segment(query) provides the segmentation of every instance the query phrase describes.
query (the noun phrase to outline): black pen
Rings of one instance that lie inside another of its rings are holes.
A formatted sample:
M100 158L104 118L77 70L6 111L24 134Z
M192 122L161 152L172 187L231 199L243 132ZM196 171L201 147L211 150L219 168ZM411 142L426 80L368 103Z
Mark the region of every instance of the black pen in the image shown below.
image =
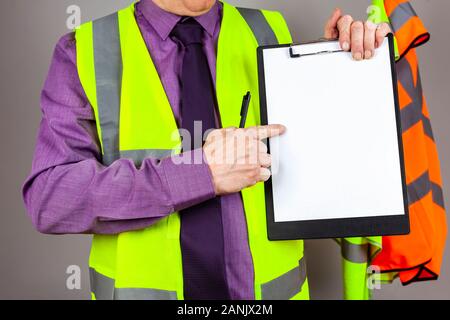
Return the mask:
M252 93L248 92L247 93L243 98L241 110L241 115L240 113L241 118L239 128L245 128L246 119L247 119L248 110L251 98L251 94Z

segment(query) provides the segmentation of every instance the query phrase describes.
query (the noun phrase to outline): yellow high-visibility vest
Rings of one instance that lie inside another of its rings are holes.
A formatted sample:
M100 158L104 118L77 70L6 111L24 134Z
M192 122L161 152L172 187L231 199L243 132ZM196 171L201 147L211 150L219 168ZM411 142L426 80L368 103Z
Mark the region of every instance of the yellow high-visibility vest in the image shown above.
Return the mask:
M109 165L119 158L132 158L138 167L146 157L163 158L180 151L181 140L172 110L157 72L135 19L134 4L116 13L83 25L76 31L77 63L80 80L95 114L98 134L101 145L103 164ZM183 280L179 213L173 213L146 229L113 235L94 235L90 258L91 283L93 299L183 299ZM293 42L283 16L276 12L238 8L223 2L223 16L218 43L216 88L218 104L223 127L238 126L242 95L249 90L254 98L249 109L247 126L260 125L260 115L256 48L260 45ZM264 184L260 183L242 191L248 231L248 239L254 267L254 286L256 299L309 299L302 241L286 241L270 242L267 237Z

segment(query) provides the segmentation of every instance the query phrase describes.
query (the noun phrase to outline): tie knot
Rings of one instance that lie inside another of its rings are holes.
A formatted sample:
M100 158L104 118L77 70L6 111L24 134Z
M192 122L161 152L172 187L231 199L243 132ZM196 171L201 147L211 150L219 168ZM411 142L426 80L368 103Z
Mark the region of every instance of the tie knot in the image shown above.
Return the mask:
M184 19L177 23L173 30L172 30L171 34L177 39L186 47L193 44L201 44L203 36L203 28L194 18L189 18L184 20Z

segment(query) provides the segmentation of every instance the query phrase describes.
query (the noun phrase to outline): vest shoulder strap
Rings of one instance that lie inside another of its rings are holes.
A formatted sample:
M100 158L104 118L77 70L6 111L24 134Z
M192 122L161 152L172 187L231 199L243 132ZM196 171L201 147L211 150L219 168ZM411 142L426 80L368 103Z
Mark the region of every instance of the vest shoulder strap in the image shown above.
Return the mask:
M236 7L236 8L249 26L255 37L259 46L272 45L283 43L291 43L292 41L286 22L280 13L275 11L271 11L247 8Z
M275 44L278 44L278 40L273 30L264 16L261 10L246 8L241 8L237 7L236 9L238 10L249 26L253 33L257 41L260 46Z
M80 79L87 96L94 110L97 121L97 128L103 157L103 163L107 166L119 158L119 139L117 129L119 125L121 80L122 74L122 60L118 16L117 12L84 24L76 31L77 57L77 62Z

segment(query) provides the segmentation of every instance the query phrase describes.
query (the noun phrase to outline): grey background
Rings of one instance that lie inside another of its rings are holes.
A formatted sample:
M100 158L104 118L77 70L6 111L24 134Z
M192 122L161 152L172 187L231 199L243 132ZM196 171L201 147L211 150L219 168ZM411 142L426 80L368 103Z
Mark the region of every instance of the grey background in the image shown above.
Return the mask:
M90 241L90 236L47 236L38 234L33 228L23 206L20 192L22 183L29 172L40 115L39 104L40 91L47 72L52 52L58 38L66 32L66 8L73 3L81 6L83 22L102 16L128 4L130 0L113 1L103 0L2 0L0 4L0 31L1 39L0 62L0 82L1 112L0 138L1 142L0 193L0 299L89 299L87 263ZM432 34L432 41L419 50L424 87L428 102L442 163L444 185L450 186L450 129L449 125L450 113L447 104L450 99L449 81L450 65L447 60L449 49L448 22L447 18L450 11L450 0L416 0L412 3ZM296 40L306 41L321 37L324 23L334 7L339 6L356 17L362 19L369 0L287 0L283 1L267 0L228 1L243 6L280 10L287 19ZM339 251L336 245L330 240L307 242L307 255L312 299L340 299L342 290ZM450 299L450 255L446 254L441 278L437 281L415 284L404 288L397 282L375 293L375 299ZM70 265L82 266L82 290L67 290L65 270ZM444 189L447 201L450 194L450 187Z

